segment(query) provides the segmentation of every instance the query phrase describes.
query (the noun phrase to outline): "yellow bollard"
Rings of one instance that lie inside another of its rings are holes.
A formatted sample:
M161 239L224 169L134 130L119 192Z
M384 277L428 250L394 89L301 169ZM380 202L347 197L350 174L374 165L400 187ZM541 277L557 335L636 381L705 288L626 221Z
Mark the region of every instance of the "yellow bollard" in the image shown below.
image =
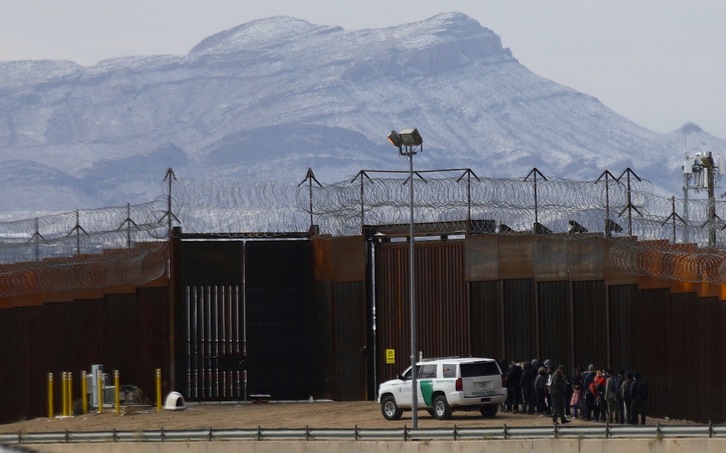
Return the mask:
M67 383L68 387L67 394L68 398L67 413L68 417L73 415L73 403L72 380L72 372L68 372L67 375L68 376Z
M162 407L162 393L161 384L162 382L161 377L162 379L161 369L157 367L156 372L156 396L157 408L157 412L161 411Z
M83 415L88 414L88 409L87 386L87 376L85 370L81 370L81 391L82 407L82 411Z
M97 394L98 404L98 413L101 414L103 413L103 408L104 402L103 400L104 396L104 392L103 385L104 379L103 377L104 373L98 373L97 384L97 388L98 396Z
M67 416L67 372L63 371L62 374L61 386L62 404L61 416Z
M52 372L48 372L48 418L52 419L54 415L53 386L54 377Z
M116 414L120 416L120 375L118 370L114 370L114 375L115 397L115 406Z

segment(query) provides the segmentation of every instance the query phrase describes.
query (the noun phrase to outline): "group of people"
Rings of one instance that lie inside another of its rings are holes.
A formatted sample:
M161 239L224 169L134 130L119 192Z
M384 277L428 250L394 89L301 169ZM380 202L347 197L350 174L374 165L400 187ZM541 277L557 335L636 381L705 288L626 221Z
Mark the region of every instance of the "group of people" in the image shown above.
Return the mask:
M585 369L576 366L573 374L569 375L564 365L555 366L549 359L542 362L538 359L534 359L529 362L503 359L500 363L502 370L504 383L508 390L508 397L502 408L502 412L523 413L552 416L554 424L569 423L571 418L615 424L646 424L646 405L649 395L648 385L639 373L622 370L614 374L610 368L599 369L592 364Z

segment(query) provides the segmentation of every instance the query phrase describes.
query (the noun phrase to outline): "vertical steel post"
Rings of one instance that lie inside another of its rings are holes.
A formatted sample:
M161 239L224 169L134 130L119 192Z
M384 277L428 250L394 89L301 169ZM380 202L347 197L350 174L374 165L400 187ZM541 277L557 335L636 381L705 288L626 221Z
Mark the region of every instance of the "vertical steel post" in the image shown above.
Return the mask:
M716 208L714 188L715 181L714 168L714 164L710 151L707 158L710 164L706 166L708 186L707 190L708 202L707 213L709 245L711 247L716 247L717 243L716 238L716 231L715 227L716 215Z
M387 136L390 143L398 148L400 156L406 156L409 160L409 193L410 197L409 246L409 279L411 351L410 349L412 389L412 421L414 430L418 428L418 408L417 349L416 339L417 335L416 328L415 275L414 242L415 242L414 231L414 181L413 158L416 153L415 148L422 145L423 141L416 128L403 130L400 134L394 130Z
M418 422L417 355L416 309L415 292L414 232L414 184L413 157L415 154L414 147L407 145L407 154L409 158L409 172L410 214L409 237L409 270L410 314L411 343L412 389L412 424L414 429L418 429Z

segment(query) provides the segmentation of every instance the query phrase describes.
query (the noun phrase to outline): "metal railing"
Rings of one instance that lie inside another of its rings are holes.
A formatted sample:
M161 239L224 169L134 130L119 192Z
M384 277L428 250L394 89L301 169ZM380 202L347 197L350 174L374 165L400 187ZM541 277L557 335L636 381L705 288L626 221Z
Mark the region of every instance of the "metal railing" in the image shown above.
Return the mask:
M412 429L407 427L383 429L341 428L296 428L202 429L193 430L97 431L30 432L0 433L0 445L55 443L127 442L160 442L265 441L293 440L298 441L428 441L432 440L455 441L498 439L598 438L607 439L638 438L726 438L726 425L660 425L643 425L557 426L509 427L505 424L500 427L474 428L462 428L455 426L448 428L432 428Z

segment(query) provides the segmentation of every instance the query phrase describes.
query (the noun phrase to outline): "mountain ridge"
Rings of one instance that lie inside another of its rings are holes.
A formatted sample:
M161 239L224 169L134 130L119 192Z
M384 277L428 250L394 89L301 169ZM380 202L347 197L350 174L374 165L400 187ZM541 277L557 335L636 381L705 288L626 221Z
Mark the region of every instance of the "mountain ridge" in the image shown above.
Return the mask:
M680 170L685 153L723 150L726 141L688 124L666 135L650 131L617 114L594 97L538 76L519 63L497 34L463 13L452 12L397 27L348 31L338 27L322 26L286 16L276 16L239 25L201 40L186 56L118 57L86 68L71 62L0 62L0 174L8 175L5 162L21 158L69 176L64 183L74 193L62 203L32 197L43 180L13 174L12 183L0 182L6 195L5 210L66 210L141 202L156 198L166 168L173 167L179 177L244 179L249 180L302 179L310 166L321 181L340 182L364 168L402 169L399 157L384 139L390 129L417 127L423 135L425 150L415 164L427 168L472 168L491 177L524 177L533 166L554 177L594 180L606 168L615 173L629 167L667 193L676 193L682 182Z

